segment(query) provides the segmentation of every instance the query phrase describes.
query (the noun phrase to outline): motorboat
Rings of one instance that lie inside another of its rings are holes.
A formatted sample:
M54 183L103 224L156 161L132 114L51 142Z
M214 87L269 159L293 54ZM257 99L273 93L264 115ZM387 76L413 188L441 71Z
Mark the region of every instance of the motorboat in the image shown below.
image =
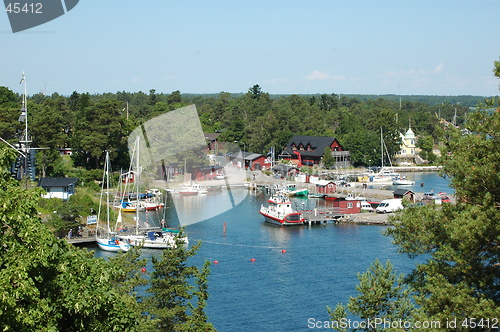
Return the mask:
M283 226L299 225L303 225L305 221L301 213L292 208L292 203L287 196L283 195L275 195L267 201L271 204L267 206L262 205L259 212L264 216L266 222Z

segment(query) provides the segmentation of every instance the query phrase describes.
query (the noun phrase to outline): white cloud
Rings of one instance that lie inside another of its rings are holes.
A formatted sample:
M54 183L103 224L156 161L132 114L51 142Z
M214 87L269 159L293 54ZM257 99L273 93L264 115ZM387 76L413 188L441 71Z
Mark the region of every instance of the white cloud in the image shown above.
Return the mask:
M315 70L305 77L308 80L345 80L346 78L347 77L340 75L336 75L338 76L331 75L327 72L325 71L321 71Z
M386 77L393 78L405 76L426 75L431 75L438 74L442 72L444 67L444 63L440 63L433 68L431 69L422 69L424 68L416 69L405 70L395 71L387 71L385 74Z

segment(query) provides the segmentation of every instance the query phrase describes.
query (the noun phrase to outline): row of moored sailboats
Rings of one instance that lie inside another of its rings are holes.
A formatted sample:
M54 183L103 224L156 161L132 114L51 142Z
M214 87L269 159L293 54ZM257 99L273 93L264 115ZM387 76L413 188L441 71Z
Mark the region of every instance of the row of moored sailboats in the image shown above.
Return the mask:
M167 249L175 247L180 243L187 244L188 240L186 236L179 238L180 231L161 227L151 228L147 227L139 228L139 212L146 210L156 210L165 204L152 201L140 201L140 196L137 188L136 198L136 202L126 202L122 199L121 204L117 206L118 210L118 214L113 230L111 226L110 214L112 205L109 200L109 179L110 167L109 154L107 151L105 162L101 194L100 205L97 219L96 234L96 240L100 249L114 252L123 251L127 251L133 246L141 246L145 248ZM134 234L130 234L123 232L122 211L129 212L135 212L136 225ZM106 225L99 225L104 214L101 210L103 205L103 197L106 192ZM139 140L137 139L134 151L137 155L136 175L139 175ZM152 194L160 195L159 191Z

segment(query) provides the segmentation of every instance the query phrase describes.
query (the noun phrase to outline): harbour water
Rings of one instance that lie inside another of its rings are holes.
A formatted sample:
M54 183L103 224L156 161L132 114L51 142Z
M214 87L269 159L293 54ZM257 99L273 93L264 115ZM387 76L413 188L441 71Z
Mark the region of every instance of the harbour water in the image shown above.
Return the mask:
M206 259L212 262L209 280L209 298L206 309L210 322L220 331L310 331L310 321L328 321L327 306L334 308L337 303L346 303L350 296L356 296L357 273L365 272L372 262L377 259L384 263L389 259L399 273L409 273L416 261L399 252L384 233L388 226L369 226L348 224L283 227L267 224L258 211L261 205L266 203L267 197L261 193L248 196L239 204L221 214L187 226L186 230L191 244L201 241L202 245L198 253L189 263L201 266ZM203 206L217 206L217 201L226 195L224 190L201 196L182 197L181 205L184 211L193 210L194 218L199 218ZM415 173L416 191L421 189L420 182L424 182L423 190L445 191L452 193L445 180L432 173L421 174ZM179 221L171 197L165 217L170 226L177 226ZM295 200L297 207L309 207L316 206L318 199ZM161 252L152 250L143 250L146 258ZM244 196L244 189L235 189L232 194ZM155 224L155 215L151 214L148 222ZM95 255L111 255L97 251Z

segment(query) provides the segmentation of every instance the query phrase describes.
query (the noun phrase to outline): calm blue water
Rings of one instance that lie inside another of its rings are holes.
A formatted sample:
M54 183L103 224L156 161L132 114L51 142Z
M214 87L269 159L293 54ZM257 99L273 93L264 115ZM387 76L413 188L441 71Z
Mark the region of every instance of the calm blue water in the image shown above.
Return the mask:
M212 264L209 285L210 296L206 309L210 322L220 331L307 331L309 318L323 321L328 320L327 306L334 308L337 303L346 303L350 296L356 296L357 273L366 271L370 264L377 258L384 263L389 258L399 273L407 273L414 267L415 261L397 252L397 248L391 244L391 239L383 235L388 226L324 225L285 228L265 223L258 211L267 198L263 194L250 195L234 208L220 215L198 223L187 226L186 231L192 244L202 240L202 247L191 263L201 266L205 260L213 261L217 260L219 264ZM411 190L420 191L420 181L425 183L425 190L452 192L443 179L438 178L435 173L413 173L419 187ZM175 208L167 209L167 220L174 227L176 218ZM205 198L216 205L218 193L211 193ZM314 205L316 200L301 200L296 203L307 206ZM147 257L160 252L150 250L143 253ZM97 255L110 255L99 251Z
M449 194L453 194L454 190L448 186L448 181L439 176L438 173L432 172L413 172L407 173L401 172L400 175L405 177L409 180L415 181L415 184L411 186L400 186L386 185L383 189L392 190L399 188L409 189L417 193L422 192L428 192L432 190L436 193L441 192L445 192ZM367 186L372 189L379 189L383 186L379 185L371 185Z

